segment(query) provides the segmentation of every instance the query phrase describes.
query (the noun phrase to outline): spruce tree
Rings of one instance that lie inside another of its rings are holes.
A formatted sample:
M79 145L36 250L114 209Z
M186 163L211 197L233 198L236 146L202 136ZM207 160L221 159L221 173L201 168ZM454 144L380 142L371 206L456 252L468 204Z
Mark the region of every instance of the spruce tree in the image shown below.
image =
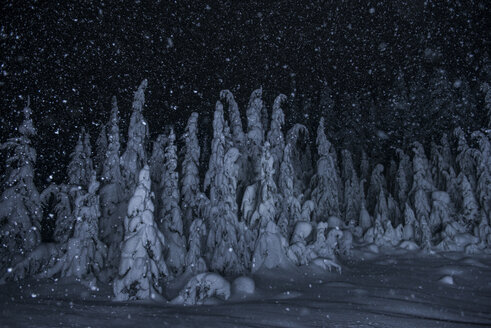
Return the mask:
M198 196L200 192L199 166L200 152L200 148L197 135L198 123L198 113L195 112L191 114L188 120L184 137L185 144L184 157L182 164L181 185L181 206L183 214L183 224L185 228L185 231L188 231L194 219L199 217Z
M280 164L283 158L283 153L285 146L285 140L284 135L282 129L285 121L285 117L282 109L281 104L286 101L287 97L283 94L279 94L276 98L274 102L272 115L271 126L267 136L267 139L271 146L271 153L273 157L274 161L275 178L275 182L278 183L278 179L280 174Z
M164 172L161 181L161 192L162 190L161 200L160 229L163 233L166 239L168 251L167 252L166 262L169 269L173 275L178 275L182 273L184 269L184 259L186 251L186 243L183 231L182 215L179 203L180 198L179 189L179 178L177 170L177 149L175 145L176 136L172 127L169 132L168 141L165 150L165 159Z
M128 206L127 215L124 220L124 225L125 231L120 264L119 267L119 273L113 284L113 288L116 300L122 301L129 300L156 299L162 291L159 280L168 277L169 273L163 256L165 245L165 237L159 230L154 220L154 207L152 202L150 173L148 165L145 165L139 175L139 181Z
M116 270L119 263L121 251L120 250L120 245L123 239L123 221L126 214L126 208L127 204L124 200L123 191L123 183L120 165L120 143L119 120L118 107L116 97L112 97L112 103L111 116L107 125L108 129L108 143L102 165L100 197L101 214L100 227L100 238L108 247L107 266L112 270Z
M40 225L42 214L40 197L34 182L34 169L36 161L36 152L31 143L31 139L37 134L31 118L32 112L29 99L23 111L24 119L19 128L20 136L11 138L0 145L0 149L6 149L10 152L6 162L6 178L3 184L3 190L0 202L0 269L3 273L4 268L17 260L18 255L22 257L32 250L41 242Z
M314 215L314 219L316 222L323 221L330 216L340 217L340 210L338 190L338 185L339 177L336 170L335 160L332 155L331 149L331 144L327 139L324 130L324 118L321 118L317 132L317 149L319 158L317 161L316 173L312 179L311 184L312 193L311 197L315 204Z
M133 111L131 117L128 132L128 140L125 151L121 157L122 175L124 183L124 193L127 198L133 193L134 186L137 184L138 178L138 173L147 161L147 157L145 149L149 133L148 129L148 125L142 114L145 101L145 97L144 92L148 85L146 78L142 82L134 95L134 99L132 107Z

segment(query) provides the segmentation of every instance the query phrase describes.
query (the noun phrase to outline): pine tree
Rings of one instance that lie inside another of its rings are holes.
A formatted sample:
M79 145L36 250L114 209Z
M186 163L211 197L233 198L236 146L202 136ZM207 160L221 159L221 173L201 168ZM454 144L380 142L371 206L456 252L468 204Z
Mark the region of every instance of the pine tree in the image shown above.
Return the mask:
M105 124L103 124L101 128L100 132L96 141L96 153L94 161L94 165L96 172L98 176L101 176L103 168L103 163L106 155L108 144L107 133Z
M288 239L296 222L301 219L301 205L298 199L294 194L294 182L293 175L294 177L293 167L291 161L291 144L288 143L285 148L283 154L283 160L281 164L278 187L281 194L281 205L278 223L277 223L280 231L283 236Z
M181 205L183 213L183 218L185 231L188 231L194 219L199 217L198 200L198 196L200 192L199 166L200 152L200 148L197 135L198 113L194 112L189 118L184 136L185 145L184 158L182 163L181 186Z
M246 113L248 126L247 139L248 163L248 175L249 181L255 177L259 172L260 168L258 167L261 155L261 150L264 138L264 132L261 117L261 112L263 107L262 96L262 89L257 89L252 92Z
M477 140L480 149L474 149L473 154L474 160L477 165L476 169L477 177L476 194L480 205L485 214L488 218L491 217L491 148L490 137L479 131L475 131L472 135L472 138Z
M175 144L176 137L172 127L169 132L168 141L165 150L165 167L161 182L161 191L162 189L161 202L162 208L160 218L160 229L163 233L166 239L168 250L166 260L167 265L173 275L178 275L182 273L184 269L184 261L186 249L186 243L183 231L182 215L179 203L180 198L179 189L179 178L177 170L177 150Z
M92 179L91 175L94 169L94 167L92 157L92 148L90 138L90 134L83 129L84 133L83 147L84 157L84 163L86 175L84 180L84 184L83 185L85 189L88 189Z
M68 240L66 248L67 252L60 261L63 266L60 273L64 277L74 277L88 281L94 281L102 271L107 254L107 247L98 239L99 231L98 224L101 213L100 212L99 196L97 194L99 183L96 179L95 171L93 171L87 192L83 190L79 190L75 203L74 213L73 215L76 219L72 237Z
M463 130L459 127L454 130L454 135L457 140L457 150L456 163L459 170L459 173L463 173L467 178L471 186L472 190L475 190L476 184L476 164L472 155L473 151L468 145L465 135Z
M149 132L148 129L148 125L144 118L142 113L145 100L144 92L148 85L146 78L142 82L134 95L134 99L132 107L133 111L131 116L128 134L128 140L126 149L121 158L122 173L124 184L124 192L126 197L128 197L132 194L138 178L138 173L146 162L147 158L145 150Z
M156 139L153 143L152 152L149 162L150 171L150 175L152 182L153 190L157 199L160 199L159 185L161 185L161 181L164 169L165 155L165 147L167 143L167 137L163 134L159 134Z
M209 233L207 243L210 265L210 269L219 272L229 274L236 274L242 272L244 268L239 261L239 257L241 252L238 247L238 225L236 195L238 168L236 162L239 157L239 153L238 149L232 147L226 152L226 144L224 132L225 124L223 114L223 106L220 101L217 101L214 115L213 126L213 134L212 147L208 170L205 177L205 189L209 189L209 202L208 219Z
M396 151L399 158L399 162L395 178L395 183L394 190L395 196L399 204L405 204L407 200L410 184L411 186L412 175L411 164L409 156L405 154L403 150L397 149Z
M463 222L467 225L468 231L472 231L474 226L479 223L479 214L478 216L479 208L475 196L470 183L466 175L461 172L458 177L460 185L461 197L462 200L461 215Z
M120 247L123 237L123 222L125 215L127 205L123 196L123 183L120 166L120 141L119 122L118 107L116 97L113 97L111 115L110 119L107 125L108 129L108 143L102 165L100 197L101 214L100 227L100 238L108 247L107 265L112 270L116 270L119 264L121 252Z
M318 222L323 221L330 216L340 217L339 203L338 186L339 177L337 174L333 156L331 150L330 151L331 145L327 139L324 130L324 119L321 118L317 132L317 147L319 159L317 161L316 173L312 179L311 184L312 193L311 197L315 204L314 215L314 219Z
M32 113L29 98L27 104L23 110L24 120L19 128L20 136L11 138L4 143L0 145L0 149L7 149L11 155L6 161L6 177L0 202L0 270L14 262L18 256L23 256L35 248L41 242L40 231L40 225L42 213L40 197L34 182L34 168L36 160L36 151L31 145L31 138L37 135L31 117Z
M68 167L68 183L73 186L86 187L86 180L89 173L88 169L86 166L85 154L84 149L83 139L85 132L83 128L79 136L77 143L74 150L70 156L70 161Z
M360 191L359 180L356 172L354 168L351 152L347 150L342 150L342 162L343 166L342 173L342 178L344 182L344 198L343 211L346 223L353 222L357 222L359 217L360 207L361 202L360 195Z
M54 208L56 219L55 228L53 234L53 240L59 244L65 244L68 240L72 234L74 224L75 220L72 213L72 208L69 189L68 185L64 184L58 185L58 191L56 194L56 204Z
M128 208L127 215L124 220L124 225L125 231L118 277L113 284L115 299L121 301L127 300L154 299L162 292L159 282L160 279L165 278L169 275L163 256L165 245L165 237L159 230L154 221L154 207L151 198L151 182L149 168L146 164L139 173L139 182L129 203Z
M377 203L377 198L381 191L386 192L387 188L386 181L383 175L384 167L382 164L377 164L374 168L371 175L369 189L368 187L367 202L367 207L368 211L374 213L375 208Z
M185 262L186 272L192 273L193 275L207 271L207 266L205 261L203 257L206 244L206 235L207 233L206 226L202 219L196 218L192 221L189 229L188 246L188 251L186 255Z
M271 153L273 157L274 161L275 177L275 182L277 183L279 178L280 170L280 164L283 158L283 153L285 146L285 140L282 128L285 121L285 117L282 109L281 108L281 104L286 101L287 97L282 94L277 96L274 102L272 116L271 124L271 128L268 133L267 139L271 146Z
M243 130L242 122L238 106L236 102L232 93L228 90L222 90L220 93L220 99L226 99L229 105L228 113L231 126L234 147L235 147L241 151L245 145L246 141L246 137Z

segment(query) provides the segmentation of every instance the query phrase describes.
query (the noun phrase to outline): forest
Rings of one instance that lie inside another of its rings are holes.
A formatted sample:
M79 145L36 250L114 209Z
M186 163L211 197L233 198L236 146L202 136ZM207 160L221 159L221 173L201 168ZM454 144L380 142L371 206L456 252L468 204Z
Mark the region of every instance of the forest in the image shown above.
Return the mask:
M183 135L177 135L171 124L154 139L150 140L149 125L145 118L145 91L149 83L145 79L135 92L125 148L122 149L118 100L113 96L109 121L102 125L95 143L91 142L90 135L82 128L71 153L65 181L39 190L33 181L37 155L30 140L37 134L28 98L17 135L2 143L0 148L8 154L0 204L0 269L2 282L73 277L95 291L102 284L111 284L115 300L165 300L164 291L169 282L184 278L187 283L171 303L188 305L201 304L211 297L230 298L230 279L238 277L240 288L251 288L250 276L263 271L303 266L342 273L344 261L358 255L357 248L377 253L387 249L398 249L429 254L444 252L460 252L470 255L491 254L491 161L490 134L491 92L487 85L484 102L488 121L475 131L466 131L460 127L442 133L439 141L415 141L406 147L395 149L389 161L380 162L363 151L356 153L347 148L337 149L327 136L330 121L321 117L315 132L298 122L284 132L285 116L282 107L288 97L280 93L275 99L269 116L260 88L252 92L243 117L232 92L221 90L214 109L211 140L199 140L200 119L198 111L190 114Z

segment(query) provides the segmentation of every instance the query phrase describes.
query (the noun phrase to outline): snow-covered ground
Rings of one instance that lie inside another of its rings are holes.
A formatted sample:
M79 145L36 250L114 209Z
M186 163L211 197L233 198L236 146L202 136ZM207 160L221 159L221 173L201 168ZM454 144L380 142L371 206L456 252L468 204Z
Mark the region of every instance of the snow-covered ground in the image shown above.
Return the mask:
M426 255L414 252L379 254L355 251L355 260L343 261L342 274L335 272L324 272L313 267L301 267L293 271L272 271L254 276L256 287L255 293L251 295L232 294L228 301L210 300L210 305L194 306L179 306L152 302L128 303L112 302L112 286L100 286L99 291L93 291L73 280L56 281L51 280L25 281L19 284L11 282L0 287L0 326L5 327L183 327L416 327L458 327L491 326L491 256L466 256L459 253L449 253ZM176 297L179 286L168 286L166 297L171 298Z

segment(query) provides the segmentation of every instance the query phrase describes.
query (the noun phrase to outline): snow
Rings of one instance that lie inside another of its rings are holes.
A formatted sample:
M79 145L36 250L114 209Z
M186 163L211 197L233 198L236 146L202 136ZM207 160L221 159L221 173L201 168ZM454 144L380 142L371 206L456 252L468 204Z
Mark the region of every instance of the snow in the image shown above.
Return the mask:
M254 276L255 293L243 298L232 288L229 301L218 298L208 300L209 305L193 306L172 305L165 302L144 302L116 303L111 301L112 293L110 286L101 285L99 290L92 290L73 279L47 280L27 280L19 284L9 283L0 286L0 321L4 327L22 326L37 327L69 326L106 327L158 326L163 327L315 327L331 326L336 327L468 327L476 325L491 326L491 316L489 312L489 296L491 292L491 261L489 256L475 256L471 259L458 253L446 253L432 255L416 252L372 255L360 251L360 259L344 263L342 274L309 268L300 268L293 271L277 270Z

